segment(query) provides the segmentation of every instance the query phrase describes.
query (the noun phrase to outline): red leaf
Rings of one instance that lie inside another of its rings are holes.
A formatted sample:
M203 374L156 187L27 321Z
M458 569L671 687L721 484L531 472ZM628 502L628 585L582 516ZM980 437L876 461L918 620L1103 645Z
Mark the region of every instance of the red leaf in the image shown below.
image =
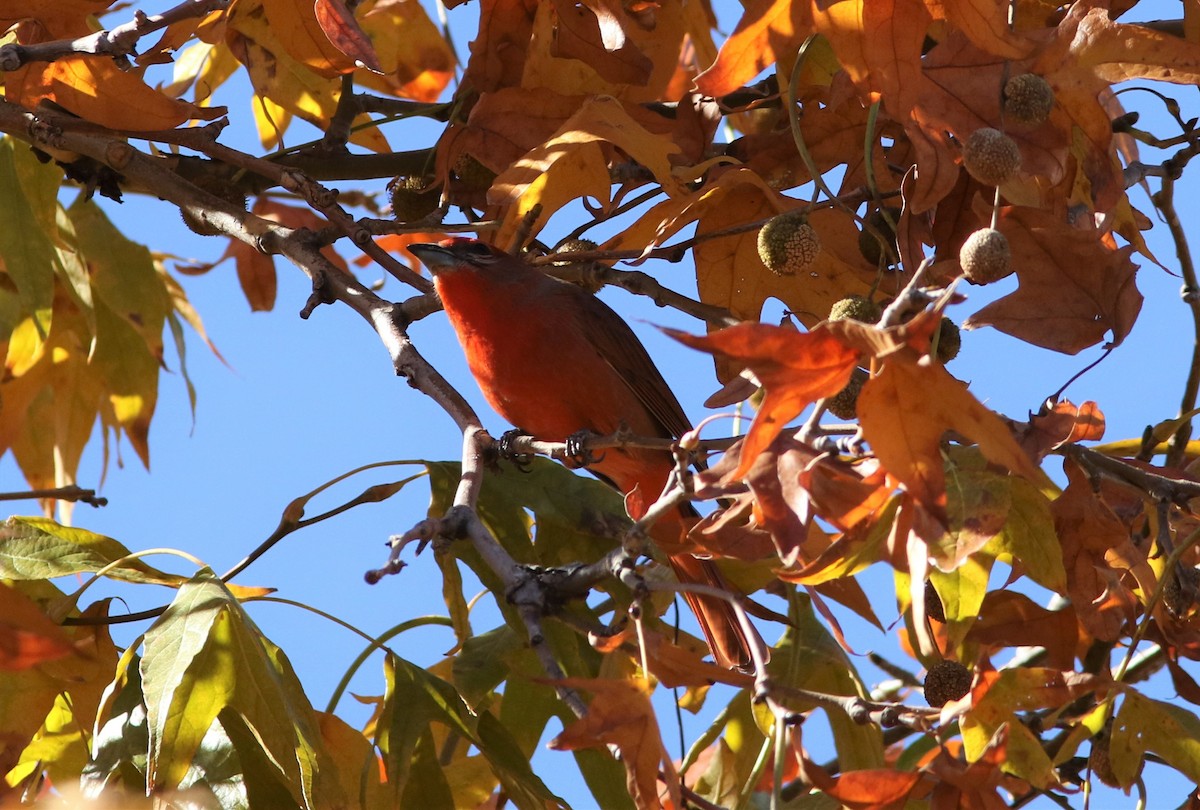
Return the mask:
M318 24L329 40L339 51L373 72L383 73L382 67L370 39L356 21L352 12L347 9L344 0L315 0L315 13Z
M744 476L756 458L772 441L786 424L816 400L836 394L847 384L860 356L822 324L805 334L792 329L753 323L742 323L705 336L696 336L670 329L664 331L684 344L730 360L753 371L766 390L764 400L744 441L740 464L725 480L734 480Z

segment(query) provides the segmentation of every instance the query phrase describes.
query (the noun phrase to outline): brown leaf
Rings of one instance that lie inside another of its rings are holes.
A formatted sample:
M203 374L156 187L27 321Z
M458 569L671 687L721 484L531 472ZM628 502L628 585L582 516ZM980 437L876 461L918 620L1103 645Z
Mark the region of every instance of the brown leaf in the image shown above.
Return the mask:
M1008 20L1008 8L1004 3L980 2L976 0L926 0L926 4L935 19L943 18L965 34L975 46L985 51L1013 59L1019 59L1028 55L1032 45L1024 35L1009 28Z
M953 378L941 365L926 358L918 362L898 358L885 364L880 373L865 384L858 401L858 412L864 436L884 468L899 481L927 508L944 519L946 502L944 472L940 449L941 438L948 431L954 431L978 443L982 452L989 460L1033 481L1040 482L1045 477L1019 447L1001 418L977 401L961 382Z
M1055 669L1070 670L1077 654L1078 622L1072 609L1052 611L1040 606L1024 595L1013 591L1003 590L991 592L985 596L978 618L969 631L966 641L980 645L988 652L1007 647L1032 646L1043 646L1047 652L1046 664Z
M1105 417L1095 402L1088 401L1076 406L1068 400L1061 400L1047 412L1033 415L1028 424L1021 426L1017 432L1018 440L1027 453L1036 460L1042 459L1052 450L1065 444L1086 441L1098 441L1103 437L1105 429Z
M654 66L652 60L627 38L621 21L605 3L595 0L578 4L575 0L551 0L557 20L554 39L549 52L554 56L567 59L575 59L587 64L607 81L626 84L643 85L647 83Z
M910 798L922 779L922 772L914 770L906 771L883 769L849 771L833 776L812 762L805 762L804 771L815 787L847 808L854 810L899 810L907 805Z
M727 476L727 481L741 478L784 426L810 404L820 398L834 395L846 385L858 360L858 352L848 347L821 325L806 333L762 324L742 323L704 337L673 330L663 330L669 335L691 347L728 358L734 365L752 370L766 389L763 402L745 439L739 467Z
M1128 530L1115 514L1095 493L1086 474L1073 462L1065 462L1064 468L1069 484L1052 506L1055 526L1062 545L1063 559L1068 575L1068 595L1083 625L1092 636L1103 641L1115 641L1134 617L1136 601L1128 586L1121 582L1120 571L1147 565L1144 554L1134 547ZM1153 573L1143 573L1152 592L1154 580Z
M1119 345L1131 329L1144 300L1135 283L1137 267L1130 260L1131 246L1118 248L1099 231L1073 228L1050 212L1021 207L1006 209L998 226L1008 239L1019 285L1016 291L990 304L968 318L964 324L967 329L988 325L1032 344L1072 355L1103 340L1107 332L1113 333L1109 345Z
M922 47L931 18L922 0L857 0L816 6L813 15L813 28L829 40L840 62L855 83L862 97L871 101L880 100L893 119L902 122L907 120L921 90Z
M485 93L503 88L520 86L530 48L534 20L539 4L538 0L481 0L479 10L480 17L477 36L470 44L471 55L462 79L463 85ZM485 159L481 153L478 158Z
M622 762L626 769L628 791L639 810L661 807L658 792L660 767L667 777L672 800L679 807L679 785L670 757L662 743L655 713L649 699L649 687L644 681L570 678L553 682L564 687L585 690L593 694L587 715L568 726L548 744L552 750L569 750L614 745L620 750Z
M748 688L753 682L752 676L701 660L710 653L707 646L697 639L692 647L673 643L662 634L647 627L643 633L647 665L651 673L661 684L669 688L684 687L706 687L718 682L741 688Z
M1028 71L1030 60L1011 62L1003 57L982 51L959 32L952 32L925 56L920 80L913 88L914 101L909 119L900 119L913 143L920 171L910 203L917 214L927 210L951 192L958 180L957 147L946 134L951 132L960 143L980 127L1003 128L1019 147L1022 159L1019 180L1005 184L1004 189L1011 199L1017 190L1028 196L1027 204L1041 204L1037 183L1053 186L1064 178L1068 151L1072 141L1072 121L1059 103L1048 121L1032 129L1004 128L1001 116L1001 90L1005 76ZM1100 109L1093 95L1092 106Z
M374 73L384 72L371 41L343 0L315 0L314 11L318 24L331 44L348 57Z

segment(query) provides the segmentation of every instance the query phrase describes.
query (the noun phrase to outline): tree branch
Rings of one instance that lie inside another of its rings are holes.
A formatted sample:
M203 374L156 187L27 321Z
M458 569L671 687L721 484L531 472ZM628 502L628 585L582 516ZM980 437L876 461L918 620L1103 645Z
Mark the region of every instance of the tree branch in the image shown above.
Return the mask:
M28 45L12 43L0 46L0 71L14 71L27 64L35 62L52 62L63 58L84 55L106 56L121 60L135 52L136 45L142 37L182 20L200 17L229 6L231 0L186 0L181 4L158 15L148 15L136 9L133 20L108 30L103 30L87 36L70 40L66 39Z

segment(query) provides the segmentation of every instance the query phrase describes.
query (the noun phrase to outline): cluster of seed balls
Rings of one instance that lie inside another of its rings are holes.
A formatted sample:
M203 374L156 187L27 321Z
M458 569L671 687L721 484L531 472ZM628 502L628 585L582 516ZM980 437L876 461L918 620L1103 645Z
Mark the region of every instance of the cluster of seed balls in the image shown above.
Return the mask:
M1012 138L1000 130L984 127L974 131L965 140L962 151L963 165L971 176L985 185L1000 186L1009 180L1022 164L1020 150ZM963 274L972 284L988 284L1006 277L1012 272L1011 251L1007 238L996 228L987 227L975 231L966 239L960 250L959 259ZM1005 84L1003 98L1003 114L1005 122L1020 128L1031 128L1046 122L1054 105L1054 91L1043 77L1028 73L1012 77Z

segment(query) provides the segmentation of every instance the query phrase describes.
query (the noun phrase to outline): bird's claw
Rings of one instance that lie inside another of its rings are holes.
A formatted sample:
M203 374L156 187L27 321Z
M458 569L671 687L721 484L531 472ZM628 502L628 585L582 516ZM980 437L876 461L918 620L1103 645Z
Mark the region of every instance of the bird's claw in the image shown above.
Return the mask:
M576 468L582 468L603 461L604 453L598 456L585 446L586 441L595 434L587 430L581 430L565 438L565 453L568 464Z
M513 445L516 439L526 435L521 429L510 429L501 436L497 443L497 450L500 458L507 460L522 472L527 473L531 472L531 466L533 458L531 454L518 452L513 449Z

